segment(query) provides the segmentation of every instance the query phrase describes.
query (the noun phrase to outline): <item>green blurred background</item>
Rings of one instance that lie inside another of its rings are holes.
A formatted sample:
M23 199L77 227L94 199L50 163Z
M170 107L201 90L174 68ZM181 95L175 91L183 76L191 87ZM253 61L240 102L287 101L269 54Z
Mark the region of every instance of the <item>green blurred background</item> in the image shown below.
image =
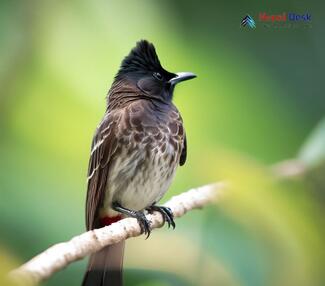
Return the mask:
M86 186L86 174L92 135L105 110L105 96L122 59L140 38L154 42L162 63L168 71L194 71L199 77L176 88L175 101L184 118L188 139L188 160L186 166L179 169L175 180L164 200L189 188L220 180L232 181L228 196L218 204L190 213L178 220L175 232L165 228L154 232L148 241L143 237L127 240L125 256L125 285L241 285L248 286L273 285L325 285L324 216L324 170L321 159L325 152L324 123L309 136L325 113L324 80L324 4L320 1L245 1L124 1L10 1L2 0L0 6L0 159L0 273L20 264L54 243L64 241L84 231L84 209ZM292 28L265 28L258 21L258 12L276 13L291 12L312 14L311 26ZM298 155L308 169L300 177L282 179L272 173L267 166ZM79 285L86 265L83 259L55 275L43 285ZM255 30L240 27L240 21L247 13L255 18L257 26Z

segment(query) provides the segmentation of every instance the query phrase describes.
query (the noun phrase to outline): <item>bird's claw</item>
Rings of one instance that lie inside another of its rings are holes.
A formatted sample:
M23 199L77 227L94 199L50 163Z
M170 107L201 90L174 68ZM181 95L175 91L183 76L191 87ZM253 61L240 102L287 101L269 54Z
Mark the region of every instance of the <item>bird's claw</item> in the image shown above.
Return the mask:
M151 228L150 226L151 222L147 219L145 215L142 211L139 211L135 213L135 217L137 220L140 226L142 233L144 233L146 236L147 234L146 239L150 236L151 232Z
M153 205L146 209L151 213L155 211L159 212L162 215L164 223L167 222L168 226L169 229L171 225L174 230L176 226L176 225L174 221L174 216L172 211L169 207Z

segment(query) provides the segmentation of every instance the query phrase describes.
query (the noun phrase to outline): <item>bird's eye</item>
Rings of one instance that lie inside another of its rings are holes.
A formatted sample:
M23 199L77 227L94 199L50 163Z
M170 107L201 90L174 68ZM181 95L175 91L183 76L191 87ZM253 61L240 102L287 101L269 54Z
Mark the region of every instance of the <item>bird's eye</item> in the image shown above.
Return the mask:
M160 81L164 80L163 79L162 75L158 72L154 72L153 75L154 77Z

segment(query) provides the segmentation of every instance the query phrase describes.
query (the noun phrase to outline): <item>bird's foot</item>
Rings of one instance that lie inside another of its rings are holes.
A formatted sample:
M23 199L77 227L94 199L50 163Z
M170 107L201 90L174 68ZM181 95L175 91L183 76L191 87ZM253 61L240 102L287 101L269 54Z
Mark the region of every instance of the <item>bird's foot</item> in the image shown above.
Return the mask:
M168 207L153 205L145 209L150 213L151 213L155 211L159 212L162 215L164 223L167 222L168 226L169 229L171 225L175 230L175 225L176 227L174 220L174 216L172 210Z
M128 209L121 206L118 202L114 202L112 205L112 207L114 210L123 214L130 217L136 218L140 226L142 233L145 233L143 234L147 235L146 240L150 235L151 231L151 227L150 226L151 222L147 219L143 211L137 211Z
M134 216L137 220L140 226L142 233L144 233L146 236L147 234L146 239L150 236L151 231L151 227L150 226L151 222L147 219L143 211L134 211Z

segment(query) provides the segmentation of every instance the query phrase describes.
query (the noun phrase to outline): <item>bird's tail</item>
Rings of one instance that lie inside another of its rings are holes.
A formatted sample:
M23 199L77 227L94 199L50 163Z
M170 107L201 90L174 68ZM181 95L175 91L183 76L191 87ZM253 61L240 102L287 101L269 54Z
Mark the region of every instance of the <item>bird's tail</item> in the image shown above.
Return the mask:
M91 255L89 261L87 269L83 279L82 286L119 286L123 285L122 275L124 250L124 246L125 242L124 241L104 247L103 249Z

